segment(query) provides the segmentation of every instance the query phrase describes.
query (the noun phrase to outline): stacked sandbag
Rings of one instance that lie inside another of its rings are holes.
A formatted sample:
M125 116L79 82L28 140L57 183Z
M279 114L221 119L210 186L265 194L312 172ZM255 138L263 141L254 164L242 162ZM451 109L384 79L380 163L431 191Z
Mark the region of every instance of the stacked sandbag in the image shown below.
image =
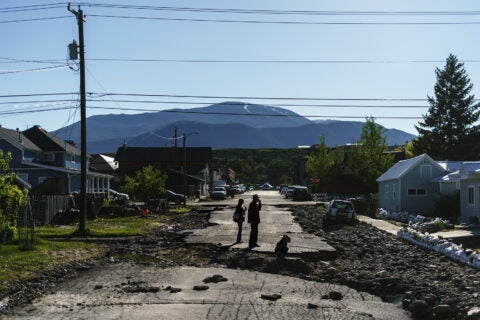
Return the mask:
M480 253L477 252L471 249L464 249L463 246L454 243L441 237L431 235L430 233L420 231L409 226L406 226L399 229L397 233L397 237L406 240L419 246L439 253L453 260L476 268L480 268Z

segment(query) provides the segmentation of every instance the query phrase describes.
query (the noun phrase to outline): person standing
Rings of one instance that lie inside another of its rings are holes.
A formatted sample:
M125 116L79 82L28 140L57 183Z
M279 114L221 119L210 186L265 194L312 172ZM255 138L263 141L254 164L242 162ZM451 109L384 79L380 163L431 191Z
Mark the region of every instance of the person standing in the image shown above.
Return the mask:
M258 195L256 193L253 197L252 201L249 205L248 212L248 223L250 223L251 228L249 242L249 246L250 248L259 247L258 242L257 244L258 238L258 225L260 222L260 212L262 205Z
M245 214L247 209L245 205L244 206L244 201L243 199L239 199L233 216L233 221L237 222L238 228L236 243L241 243L242 241L242 231L243 223L245 219Z

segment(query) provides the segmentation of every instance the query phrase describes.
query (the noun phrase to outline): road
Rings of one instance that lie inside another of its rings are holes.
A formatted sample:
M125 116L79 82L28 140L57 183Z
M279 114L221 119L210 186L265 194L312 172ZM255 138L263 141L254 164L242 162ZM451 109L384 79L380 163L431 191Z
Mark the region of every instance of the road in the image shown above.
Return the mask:
M35 299L31 304L15 307L9 315L0 316L0 319L58 320L63 319L138 319L143 320L156 319L294 319L410 319L406 312L392 304L384 303L378 297L343 286L317 282L286 276L237 269L184 267L162 268L152 265L119 262L98 266L58 285L48 295ZM295 205L289 200L282 199L277 192L258 192L263 204L259 237L261 246L256 254L272 254L273 246L280 234L287 233L293 238L291 246L293 252L305 252L334 249L320 238L304 234L292 218L284 204ZM238 199L221 202L230 206L212 213L210 221L216 224L203 230L194 230L188 240L191 243L199 242L233 244L236 226L231 222L232 208ZM248 255L251 251L241 247L229 249ZM253 193L243 195L248 204Z

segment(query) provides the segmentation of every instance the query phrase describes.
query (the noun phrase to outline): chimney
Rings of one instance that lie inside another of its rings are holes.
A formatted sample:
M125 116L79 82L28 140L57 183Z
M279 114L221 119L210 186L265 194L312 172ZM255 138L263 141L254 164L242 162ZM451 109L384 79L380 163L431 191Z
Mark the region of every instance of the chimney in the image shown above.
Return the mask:
M22 142L21 131L20 133L19 128L16 128L16 130L18 134L18 139L21 144Z

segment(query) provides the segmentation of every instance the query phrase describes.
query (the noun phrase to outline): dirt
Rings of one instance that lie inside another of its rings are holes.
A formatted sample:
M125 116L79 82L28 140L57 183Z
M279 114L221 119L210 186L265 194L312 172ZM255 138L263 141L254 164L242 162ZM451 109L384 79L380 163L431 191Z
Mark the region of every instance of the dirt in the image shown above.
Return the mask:
M273 253L238 250L230 250L229 246L202 244L188 244L184 241L187 234L182 231L208 227L209 212L194 212L175 216L167 223L152 230L148 236L135 240L108 242L109 251L104 258L93 261L82 261L72 262L49 273L41 275L35 280L26 284L18 284L8 292L9 302L0 307L0 311L5 310L14 305L27 302L39 295L48 293L56 282L71 278L95 265L116 263L125 261L142 264L152 264L163 268L184 265L202 267L218 267L237 268L292 276L310 280L343 285L381 297L385 301L395 303L412 312L413 317L417 319L466 319L468 311L479 305L480 283L479 271L449 260L437 254L418 248L391 235L364 224L332 224L323 226L322 221L314 207L291 207L296 220L306 232L322 236L336 249L336 253L306 253L294 256L290 255L285 261L278 261Z

